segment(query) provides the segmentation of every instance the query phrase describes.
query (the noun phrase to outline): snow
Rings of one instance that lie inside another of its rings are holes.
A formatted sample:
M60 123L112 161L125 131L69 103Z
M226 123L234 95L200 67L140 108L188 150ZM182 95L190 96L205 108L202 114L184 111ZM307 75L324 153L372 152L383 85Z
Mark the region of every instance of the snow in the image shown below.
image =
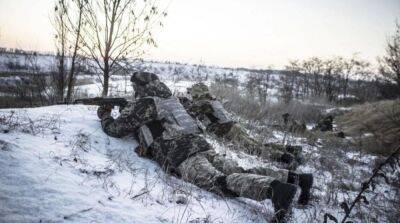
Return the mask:
M0 134L0 175L0 222L60 222L67 219L76 222L186 222L191 220L207 218L217 222L263 222L263 215L272 216L272 207L269 201L263 203L250 201L246 199L225 199L165 174L154 162L137 156L134 150L137 144L135 140L129 137L121 139L108 137L102 131L96 115L96 107L79 105L70 106L61 105L47 107L11 110L11 109L0 110L0 117L10 117L11 113L23 124L26 118L37 123L43 122L49 127L33 132L27 131L26 126L12 128L10 132ZM176 200L187 200L187 204L178 204ZM260 211L254 211L254 208L267 207ZM55 125L49 125L53 120L57 120Z
M109 137L102 132L96 113L96 106L72 105L61 105L39 108L17 109L0 109L0 132L9 132L0 134L0 222L61 222L65 220L77 222L188 222L206 219L210 222L266 222L273 215L271 201L256 202L245 198L225 199L165 174L156 163L144 158L138 157L134 151L137 143L133 138L128 137L121 139ZM311 145L309 139L272 129L271 136L264 141L302 146L306 163L298 167L299 172L313 173L314 177L313 199L311 205L304 207L294 206L292 222L322 222L324 213L329 213L340 219L344 215L339 203L355 197L357 190L342 190L342 185L358 189L362 180L369 176L378 157L350 149L348 144L343 148L336 144L330 145L323 136L317 138ZM213 67L148 61L137 65L136 69L157 73L176 96L185 95L187 88L201 79L208 85L216 78L233 77L239 80L238 89L242 88L252 70ZM368 216L362 216L361 221L373 217L371 221L390 222L385 215L385 210L378 205L394 199L399 191L384 183L377 185L375 192L369 192L365 195L373 205L360 207ZM243 168L247 169L258 166L272 166L259 158L231 150L212 137L205 137L217 152L237 161ZM76 89L76 97L93 97L102 95L100 79L95 75L78 75L77 80L82 83ZM110 82L110 96L127 97L132 95L132 88L128 76L112 75ZM281 74L271 74L271 84L268 89L268 101L278 103ZM15 76L0 77L2 84L18 85L24 77ZM352 109L345 107L332 107L325 110L326 114L341 114ZM51 61L47 58L39 58L44 71L51 71ZM10 59L0 55L0 72L8 69L3 65ZM393 171L390 176L394 179L399 172ZM307 129L312 129L315 124L307 123ZM313 102L315 106L327 107ZM19 63L24 64L22 56ZM371 135L367 132L365 138Z

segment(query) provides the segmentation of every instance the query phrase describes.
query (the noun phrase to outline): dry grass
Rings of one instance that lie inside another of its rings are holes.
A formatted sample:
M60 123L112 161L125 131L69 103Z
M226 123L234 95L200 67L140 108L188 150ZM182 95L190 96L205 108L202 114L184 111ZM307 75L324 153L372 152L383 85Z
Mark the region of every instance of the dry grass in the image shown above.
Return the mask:
M321 119L323 110L328 107L322 105L310 103L305 103L294 100L287 104L283 103L267 102L262 103L259 99L245 90L219 83L213 83L210 87L210 91L220 100L224 102L224 106L228 111L248 120L255 121L263 121L272 124L282 124L282 114L289 113L292 118L299 122L314 123Z
M396 147L400 144L400 99L395 100L389 100L372 103L368 103L354 107L352 111L343 115L336 120L340 128L347 134L354 137L362 146L362 147L371 152L379 154L389 154Z

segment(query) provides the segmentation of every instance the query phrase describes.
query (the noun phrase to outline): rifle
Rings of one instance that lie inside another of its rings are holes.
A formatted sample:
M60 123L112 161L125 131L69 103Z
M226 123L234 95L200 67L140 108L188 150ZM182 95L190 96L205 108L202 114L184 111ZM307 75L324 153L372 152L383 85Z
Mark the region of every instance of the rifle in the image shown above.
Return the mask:
M93 98L77 99L74 102L74 104L96 105L99 106L120 106L118 107L123 108L127 105L128 101L127 99L123 98L108 98L97 97Z

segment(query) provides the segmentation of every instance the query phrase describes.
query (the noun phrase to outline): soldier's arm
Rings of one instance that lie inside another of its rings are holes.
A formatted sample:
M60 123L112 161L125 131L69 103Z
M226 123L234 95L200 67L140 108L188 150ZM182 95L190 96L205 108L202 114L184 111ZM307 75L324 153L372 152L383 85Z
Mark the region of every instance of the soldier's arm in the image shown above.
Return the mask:
M157 117L156 109L153 100L149 98L139 99L134 103L130 104L123 109L120 116L115 119L111 116L112 107L107 106L103 106L99 107L98 111L98 115L101 120L101 124L104 131L107 134L114 137L122 137L127 135L131 133L135 133L139 127L140 127L151 121L156 119Z
M117 118L115 119L111 116L112 106L100 106L97 112L98 116L101 120L101 125L104 132L108 135L114 137L119 137L117 138L123 137L134 131L135 130L131 128L129 121L126 116L121 115Z

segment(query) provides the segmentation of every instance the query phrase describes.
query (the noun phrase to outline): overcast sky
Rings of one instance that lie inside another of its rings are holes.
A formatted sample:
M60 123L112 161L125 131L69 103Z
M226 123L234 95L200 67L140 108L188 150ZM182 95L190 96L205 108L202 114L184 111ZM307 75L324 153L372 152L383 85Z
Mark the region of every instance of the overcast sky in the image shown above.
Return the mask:
M289 59L304 58L312 56L319 56L326 57L335 55L350 56L354 53L360 53L360 56L372 61L384 52L384 44L389 34L394 32L394 25L396 18L400 19L400 0L172 0L164 28L156 31L159 47L150 51L146 57L158 60L165 60L226 66L265 67L272 65L278 68L283 67ZM49 19L53 9L53 0L0 0L0 46L40 50L53 50L52 27Z

